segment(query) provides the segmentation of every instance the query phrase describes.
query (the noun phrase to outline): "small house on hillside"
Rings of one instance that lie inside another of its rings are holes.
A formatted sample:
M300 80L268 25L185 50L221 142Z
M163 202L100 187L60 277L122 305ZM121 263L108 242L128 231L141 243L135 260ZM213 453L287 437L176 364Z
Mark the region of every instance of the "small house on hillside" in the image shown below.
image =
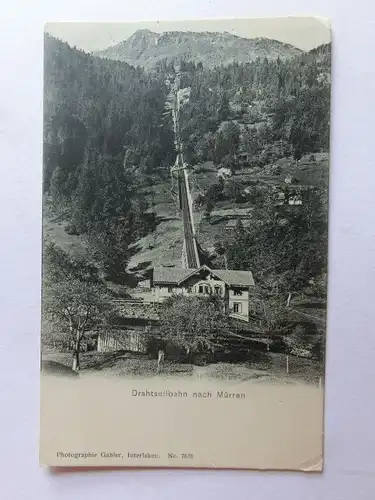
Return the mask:
M284 205L286 200L285 193L282 191L278 191L276 194L275 199L276 197L276 204L279 205Z
M217 295L223 299L225 309L231 316L244 321L249 321L250 300L251 292L254 286L253 274L249 271L227 270L214 270L203 264L199 269L190 269L159 267L155 267L153 271L152 286L152 292L155 302L161 302L175 294L180 294L188 296L194 295L199 296Z
M279 206L287 204L290 205L295 205L293 206L299 205L299 206L303 204L303 198L302 193L300 189L284 189L279 187L275 187L273 191L274 191L274 196L275 204Z
M286 185L287 184L296 184L298 183L298 179L295 177L289 174L285 177L284 181Z
M289 205L301 205L303 204L302 200L302 196L299 194L294 194L296 195L291 195L288 200Z
M230 169L225 167L221 167L218 171L217 176L223 178L223 179L231 177L232 173Z
M150 279L144 279L146 280L141 280L137 283L137 287L143 289L150 289L151 285L151 283Z

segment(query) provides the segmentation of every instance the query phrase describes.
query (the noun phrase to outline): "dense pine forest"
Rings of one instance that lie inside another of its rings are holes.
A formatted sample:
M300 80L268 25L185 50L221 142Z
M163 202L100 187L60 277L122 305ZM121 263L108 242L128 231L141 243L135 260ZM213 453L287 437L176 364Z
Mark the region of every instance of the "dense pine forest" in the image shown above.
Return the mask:
M47 207L56 213L62 213L72 232L86 237L96 258L114 279L123 273L126 266L127 246L153 228L154 222L152 215L145 214L147 205L137 189L144 183L153 183L154 176L164 176L173 160L173 136L170 124L163 116L167 92L162 75L149 75L139 68L134 68L125 63L100 59L71 48L66 44L46 35L45 44L45 72L44 189Z
M283 144L278 153L280 157L293 154L298 160L303 154L329 150L330 44L291 59L271 61L258 58L255 62L242 65L235 63L227 67L218 67L210 71L205 71L202 65L184 64L184 85L191 87L190 102L185 106L182 132L192 162L212 160L217 164L223 162L235 164L234 154L241 152L248 156L251 165L264 165L272 161L272 143L281 140ZM229 120L232 124L224 128L218 125Z

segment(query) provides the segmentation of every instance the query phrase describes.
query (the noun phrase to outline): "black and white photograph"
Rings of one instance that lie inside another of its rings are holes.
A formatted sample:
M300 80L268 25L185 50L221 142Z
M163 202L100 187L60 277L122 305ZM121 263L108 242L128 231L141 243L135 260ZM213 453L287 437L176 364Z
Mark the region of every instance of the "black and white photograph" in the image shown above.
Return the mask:
M317 18L283 18L273 19L120 23L50 23L45 26L44 83L43 265L41 357L42 375L76 382L95 376L117 381L163 381L164 395L169 392L169 381L199 381L230 384L234 391L217 391L217 398L245 398L237 387L295 386L324 392L326 329L331 68L330 25ZM132 382L133 397L140 392Z

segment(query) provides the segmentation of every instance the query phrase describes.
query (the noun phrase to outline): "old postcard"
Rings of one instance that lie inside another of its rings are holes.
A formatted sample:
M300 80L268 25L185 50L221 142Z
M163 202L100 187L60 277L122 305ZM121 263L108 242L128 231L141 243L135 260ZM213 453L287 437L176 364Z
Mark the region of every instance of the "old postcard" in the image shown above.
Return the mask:
M41 353L41 414L40 463L49 466L198 467L321 471L323 466L323 415L326 324L331 65L331 35L329 23L319 17L126 23L49 23L45 27L44 81L43 275Z

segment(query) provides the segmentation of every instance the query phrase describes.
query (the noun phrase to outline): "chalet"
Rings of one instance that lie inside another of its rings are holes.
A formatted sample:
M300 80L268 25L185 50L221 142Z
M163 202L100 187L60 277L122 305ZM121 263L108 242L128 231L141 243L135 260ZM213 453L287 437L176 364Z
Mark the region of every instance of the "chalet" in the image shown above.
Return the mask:
M301 194L296 194L291 196L290 196L288 201L289 205L302 205L303 203Z
M276 204L279 205L284 205L285 203L285 193L282 191L280 191L276 193Z
M231 316L244 321L249 321L249 302L254 283L253 277L251 271L225 270L214 270L205 265L197 269L189 269L165 267L155 267L153 271L152 286L152 293L154 302L161 302L172 295L179 294L188 296L195 295L200 296L217 295L223 299L225 309Z
M137 283L137 287L141 289L150 289L151 287L151 281L148 279L144 280L142 280Z
M295 177L289 174L285 176L284 183L287 184L296 184L298 183L298 179Z
M274 186L273 191L274 200L276 205L282 205L286 204L291 205L302 205L303 203L302 191L301 188L292 188L290 187L286 188L282 188Z
M221 167L218 171L217 176L223 178L223 179L231 177L232 173L230 169L225 167Z

